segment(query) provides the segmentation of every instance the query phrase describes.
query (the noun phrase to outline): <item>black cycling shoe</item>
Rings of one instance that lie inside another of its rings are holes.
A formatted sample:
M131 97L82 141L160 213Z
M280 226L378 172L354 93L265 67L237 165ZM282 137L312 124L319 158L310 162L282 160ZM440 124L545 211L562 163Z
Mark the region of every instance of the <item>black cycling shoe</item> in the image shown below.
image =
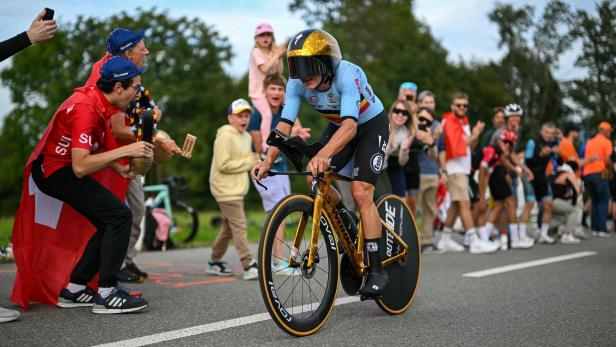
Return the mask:
M124 291L114 288L111 294L106 298L102 298L98 293L94 299L94 305L91 311L96 314L117 314L135 312L143 309L148 306L148 302L144 299L140 297L135 297Z
M376 272L370 272L364 284L360 289L358 293L361 295L362 299L378 298L381 297L384 290L388 283L388 275L385 270L381 270Z
M141 283L144 281L144 277L131 271L126 265L125 267L120 270L116 275L116 279L121 282L136 283Z
M93 306L94 302L94 297L96 295L90 288L86 287L85 289L75 293L70 292L67 288L63 288L58 298L57 306L62 308L66 308L85 307Z
M125 267L133 273L138 275L144 278L146 278L148 277L148 273L144 272L137 267L135 263L130 263L132 264L127 264Z

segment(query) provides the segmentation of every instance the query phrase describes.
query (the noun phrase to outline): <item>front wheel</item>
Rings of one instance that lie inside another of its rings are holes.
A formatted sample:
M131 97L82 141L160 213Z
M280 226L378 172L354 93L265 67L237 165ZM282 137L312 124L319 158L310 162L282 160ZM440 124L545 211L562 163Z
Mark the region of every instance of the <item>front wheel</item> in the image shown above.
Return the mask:
M286 197L275 206L265 222L260 240L258 258L260 288L264 302L273 320L283 331L295 336L305 336L316 332L325 322L331 313L337 293L339 268L337 247L330 220L323 215L320 219L321 234L318 240L318 252L312 267L307 267L306 263L310 241L314 201L310 196L296 194ZM302 235L296 252L292 251L293 243L297 233ZM292 252L296 255L297 263L288 264Z
M402 199L395 195L385 195L380 198L376 204L381 220L399 236L408 247L408 255L384 267L389 276L389 282L381 298L376 301L378 306L384 311L390 314L400 314L404 312L411 306L416 294L419 282L421 263L421 253L415 220L410 210ZM382 259L388 259L403 251L399 242L383 226L382 243L384 247L382 251Z

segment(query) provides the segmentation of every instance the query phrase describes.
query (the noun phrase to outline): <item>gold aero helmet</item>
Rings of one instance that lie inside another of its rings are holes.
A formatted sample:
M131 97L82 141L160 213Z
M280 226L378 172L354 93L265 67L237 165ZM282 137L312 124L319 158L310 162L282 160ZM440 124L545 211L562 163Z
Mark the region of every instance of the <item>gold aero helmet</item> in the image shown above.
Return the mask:
M311 76L320 76L333 78L333 74L336 67L342 58L339 46L337 40L331 35L324 30L316 29L307 29L294 36L289 43L287 51L290 78L295 79L305 79Z

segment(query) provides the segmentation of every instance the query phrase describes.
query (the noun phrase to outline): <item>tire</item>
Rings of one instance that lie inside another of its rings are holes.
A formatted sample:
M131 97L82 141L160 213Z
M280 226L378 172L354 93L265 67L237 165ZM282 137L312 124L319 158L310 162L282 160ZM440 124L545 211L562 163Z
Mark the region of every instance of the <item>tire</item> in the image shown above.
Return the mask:
M389 282L381 298L376 301L377 305L385 312L394 315L403 313L411 306L417 291L421 270L421 256L420 247L416 224L413 215L402 199L397 196L390 194L381 197L376 204L381 219L393 229L408 246L409 253L403 258L390 264L385 268L389 276ZM382 259L387 259L401 251L401 245L390 236L383 226Z
M276 273L272 273L272 260L289 260L292 244L302 215L309 215L299 248L299 253L302 259L306 256L310 243L313 208L313 199L306 195L295 194L285 198L276 205L265 221L259 245L258 258L260 288L264 302L274 322L285 332L294 336L307 336L317 331L327 320L332 310L337 293L339 273L339 264L337 246L331 227L331 221L326 217L321 217L321 234L318 241L318 261L312 269L303 269L304 262L298 267L292 268ZM273 249L277 231L280 225L284 225L281 250L280 257L273 255Z
M182 233L181 242L186 243L191 242L195 237L199 229L199 220L198 211L182 200L176 200L172 202L173 218L173 226L175 226L174 232Z

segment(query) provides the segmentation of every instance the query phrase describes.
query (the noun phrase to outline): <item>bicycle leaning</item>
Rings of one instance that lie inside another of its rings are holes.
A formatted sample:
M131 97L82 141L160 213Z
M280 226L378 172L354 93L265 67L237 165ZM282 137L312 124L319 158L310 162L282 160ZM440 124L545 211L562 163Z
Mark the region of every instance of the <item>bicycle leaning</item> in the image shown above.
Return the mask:
M162 205L170 219L170 234L177 233L182 233L181 243L186 243L191 242L195 237L199 229L199 218L198 211L181 198L181 195L189 189L184 176L170 176L165 179L163 184L147 186L144 186L145 193L156 193L155 197L145 204L149 207L154 208Z
M283 199L272 209L264 224L258 250L259 280L263 300L274 322L284 331L295 336L305 336L316 332L327 320L333 308L337 294L339 280L344 291L349 295L357 295L367 271L367 253L364 249L364 241L360 222L358 235L353 235L346 228L327 194L334 180L350 181L351 177L327 171L313 178L309 194L293 194ZM402 199L392 193L381 197L376 204L383 228L382 266L388 271L389 282L382 296L375 299L377 305L384 311L392 315L404 313L412 304L418 287L421 265L421 255L416 225L413 215ZM268 175L312 175L301 170L301 161L304 156L309 158L318 151L317 144L308 145L297 137L286 138L282 133L277 132L267 144L275 146L295 164L297 172L280 172L268 171ZM289 268L272 272L272 262L287 261ZM273 253L274 243L282 243L282 256ZM339 259L339 246L342 253Z

